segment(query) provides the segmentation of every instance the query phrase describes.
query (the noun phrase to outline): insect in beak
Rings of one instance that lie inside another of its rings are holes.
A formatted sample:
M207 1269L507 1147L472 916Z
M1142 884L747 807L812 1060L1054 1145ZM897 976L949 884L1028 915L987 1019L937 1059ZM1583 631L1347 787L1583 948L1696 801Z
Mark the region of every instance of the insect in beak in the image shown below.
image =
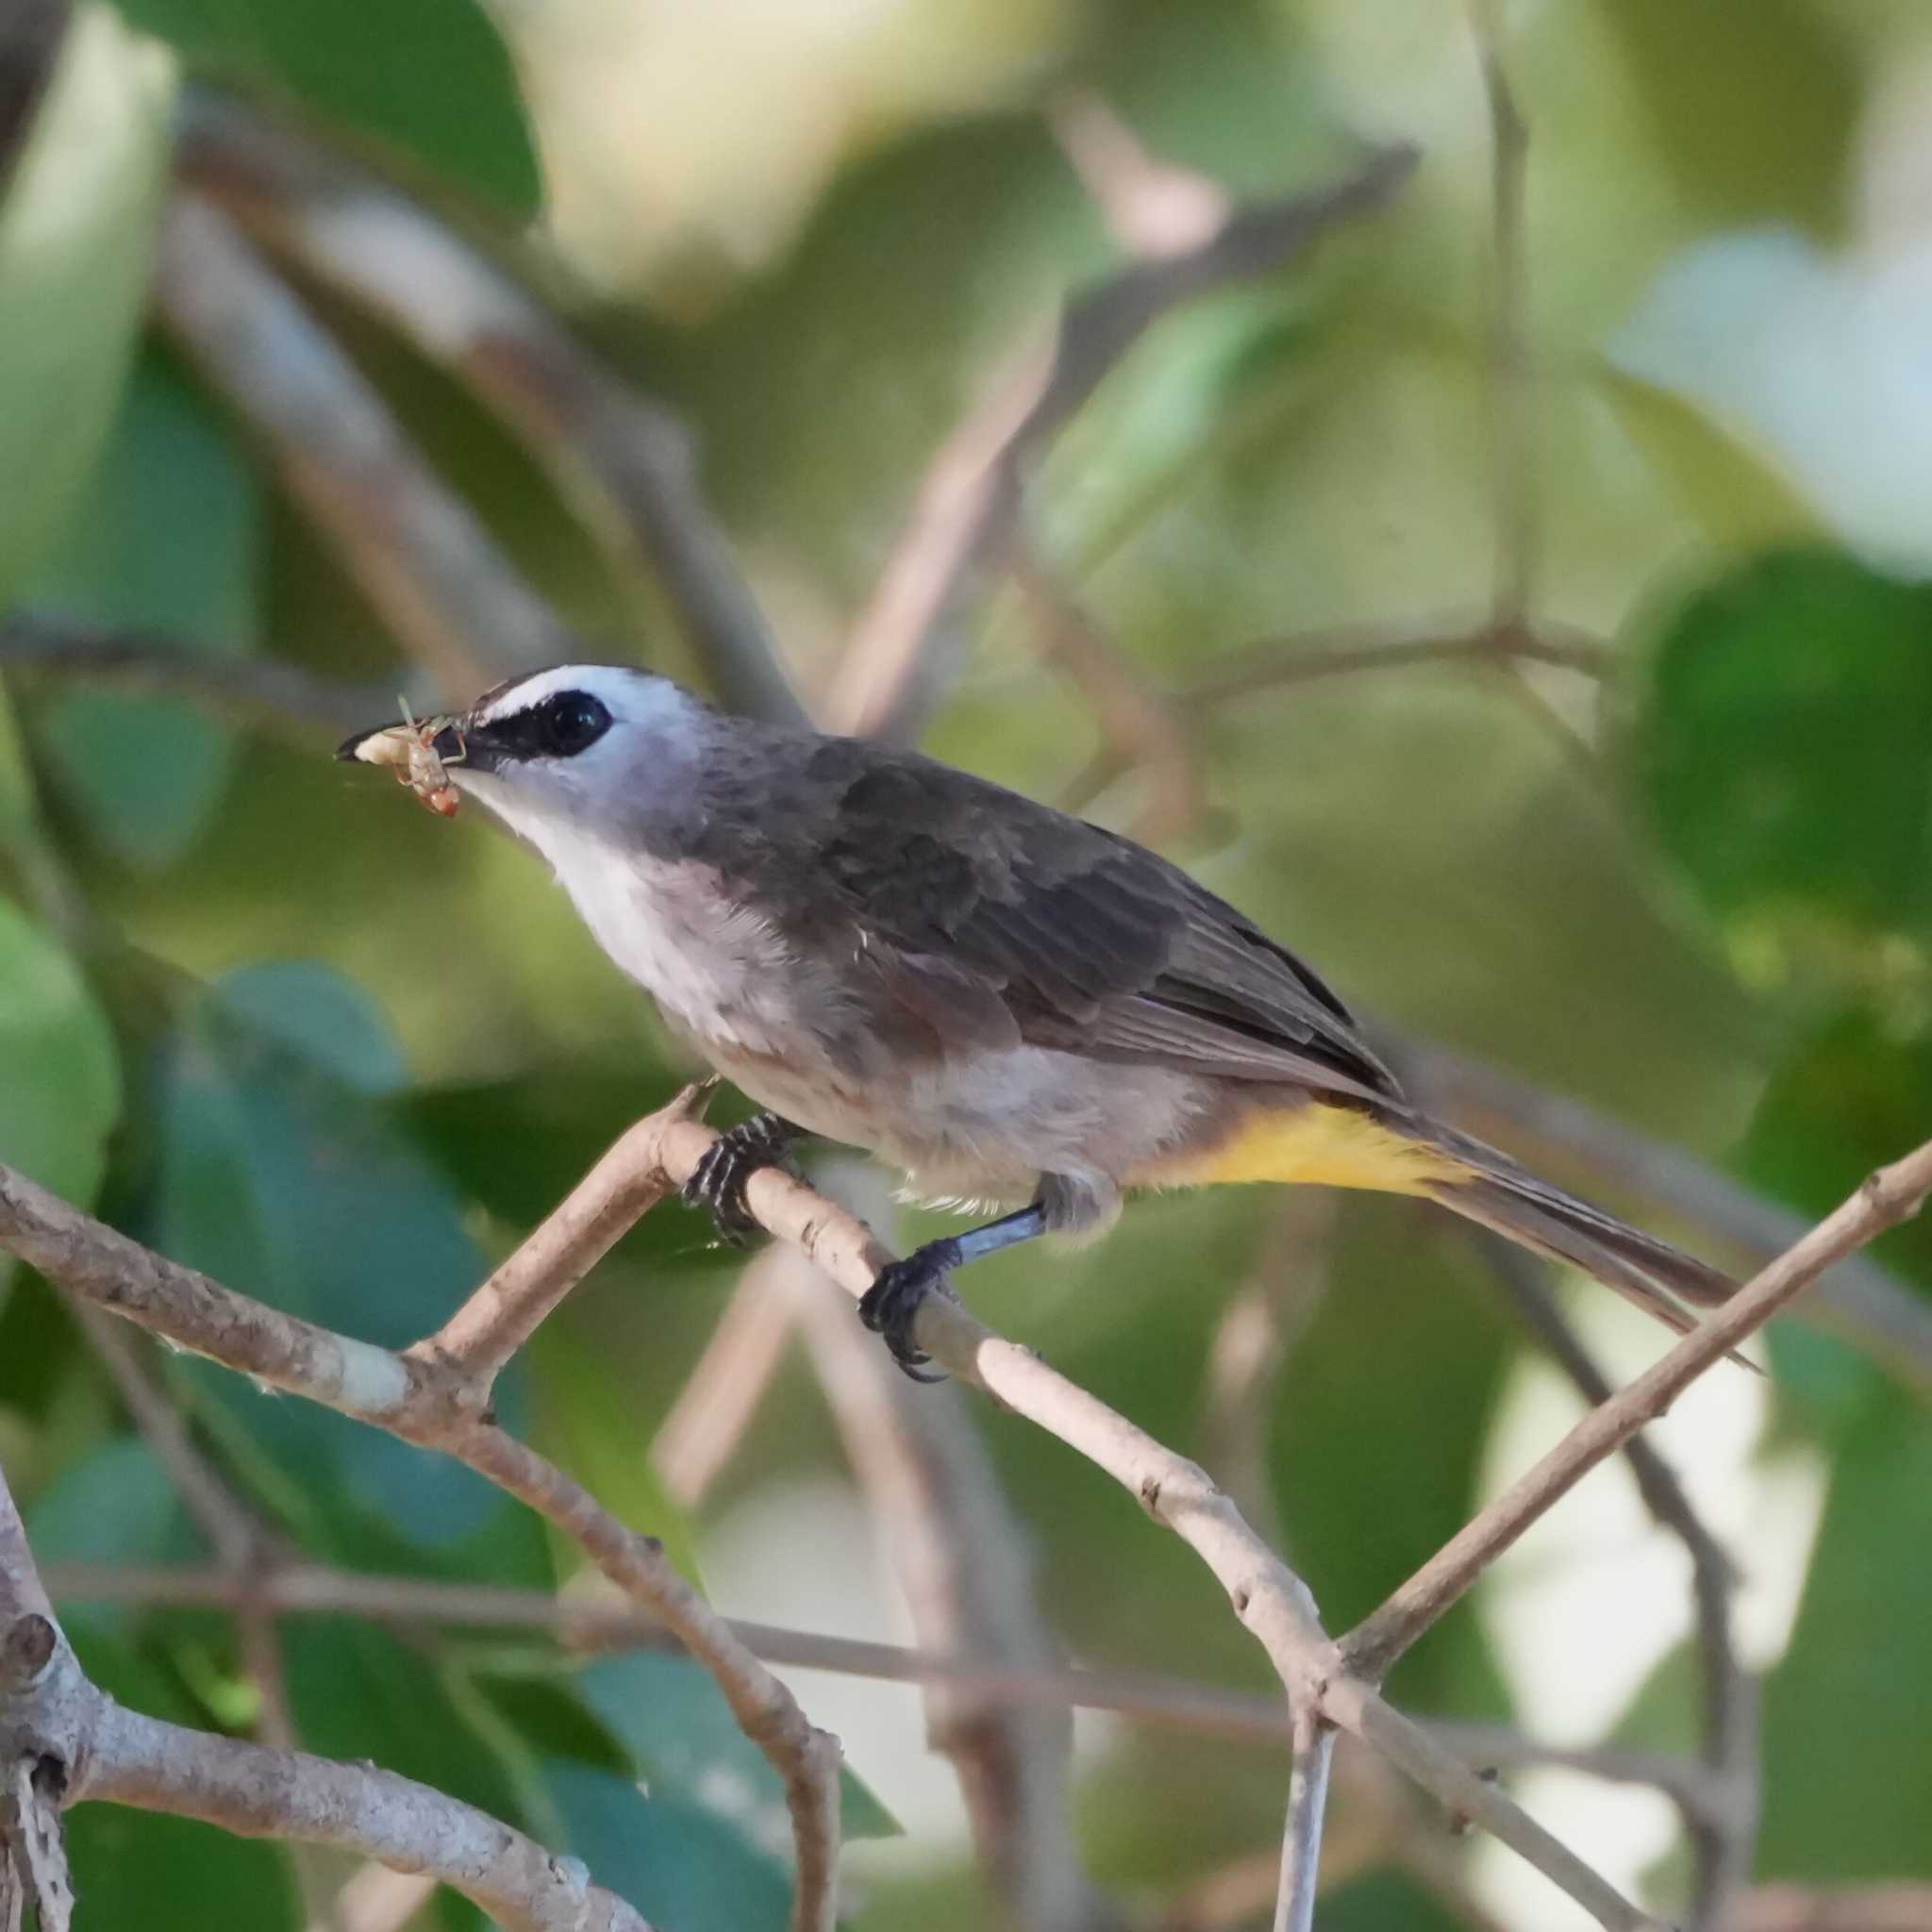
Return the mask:
M391 769L398 782L409 788L425 808L446 818L456 815L461 799L447 774L447 767L466 760L467 747L460 725L453 715L433 715L417 721L405 700L398 698L404 723L365 732L344 743L337 757ZM444 736L453 740L455 750L439 750L437 741Z

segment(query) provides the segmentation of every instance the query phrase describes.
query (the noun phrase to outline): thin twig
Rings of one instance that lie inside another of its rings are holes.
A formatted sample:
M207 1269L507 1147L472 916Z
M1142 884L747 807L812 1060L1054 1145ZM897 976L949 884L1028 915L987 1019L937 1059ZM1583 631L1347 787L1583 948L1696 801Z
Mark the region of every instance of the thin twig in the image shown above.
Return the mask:
M786 1354L792 1325L785 1291L772 1271L753 1265L742 1272L702 1352L652 1440L649 1457L669 1496L683 1509L694 1509L708 1492L750 1425Z
M950 637L981 570L1000 560L1015 529L1027 467L1154 322L1206 290L1278 270L1338 223L1371 212L1391 197L1415 165L1414 150L1391 147L1374 154L1357 174L1326 188L1238 209L1199 247L1157 258L1138 259L1067 301L1056 327L1028 326L980 399L941 445L918 493L913 513L848 641L823 709L833 728L905 741L915 738L949 676Z
M1293 1764L1286 1813L1280 1879L1274 1917L1274 1932L1312 1932L1323 1841L1323 1826L1336 1733L1310 1712L1295 1719Z
M212 1570L65 1563L49 1566L45 1574L57 1600L247 1608L280 1614L355 1614L379 1623L542 1632L572 1651L589 1654L682 1650L664 1624L620 1601L602 1602L500 1586L349 1572L293 1561L245 1578ZM893 1682L946 1685L978 1700L1025 1706L1050 1703L1113 1713L1137 1723L1240 1742L1289 1746L1293 1731L1280 1698L1241 1692L1217 1685L1049 1662L1015 1664L734 1619L728 1628L765 1662ZM1615 1746L1556 1745L1501 1726L1432 1721L1424 1728L1470 1764L1498 1771L1544 1764L1619 1783L1652 1786L1665 1792L1690 1818L1709 1815L1717 1800L1707 1767L1695 1758Z
M1153 154L1102 95L1090 88L1070 85L1050 94L1044 109L1055 139L1124 251L1144 258L1175 256L1208 245L1224 225L1234 209L1231 196L1220 183L1198 172L1168 162Z
M1525 1140L1559 1163L1565 1159L1763 1257L1779 1253L1803 1237L1810 1224L1806 1218L1675 1148L1672 1148L1578 1101L1536 1086L1492 1064L1407 1035L1387 1042L1406 1083L1432 1109L1493 1138ZM1804 1319L1836 1333L1885 1362L1924 1393L1932 1394L1932 1305L1869 1256L1857 1255L1842 1261L1804 1306Z
M1704 1704L1702 1754L1710 1774L1697 1785L1698 1804L1685 1812L1697 1857L1697 1883L1690 1924L1698 1932L1709 1927L1751 1870L1758 1811L1757 1694L1737 1650L1734 1626L1737 1574L1730 1558L1696 1512L1674 1471L1646 1436L1639 1432L1622 1445L1640 1494L1653 1520L1675 1536L1689 1554ZM1592 1408L1611 1400L1614 1388L1557 1305L1526 1252L1484 1230L1471 1229L1470 1240L1481 1251L1518 1314Z
M1028 1538L1005 1503L991 1461L955 1391L914 1390L793 1249L779 1246L766 1260L789 1283L789 1298L855 1472L868 1494L924 1648L998 1667L1051 1671L1058 1661L1035 1601ZM955 1766L978 1857L1002 1901L1004 1921L1023 1932L1093 1932L1116 1920L1085 1878L1075 1852L1066 1797L1072 1741L1070 1707L1054 1700L1019 1701L977 1694L969 1684L932 1678L924 1688L928 1739Z
M621 582L637 591L645 570L656 575L709 689L733 708L775 722L803 722L803 710L782 669L774 637L699 487L691 433L670 409L619 375L482 254L394 189L235 103L197 93L186 113L181 159L190 178L256 234L348 298L384 317L425 355L447 368L525 441L611 558Z
M578 1540L607 1574L649 1606L713 1669L739 1719L785 1776L800 1849L801 1880L795 1910L805 1911L808 1875L821 1870L809 1849L836 1829L836 1785L826 1776L830 1740L809 1729L783 1690L663 1561L660 1550L614 1523L569 1479L475 1415L473 1386L435 1373L422 1357L400 1357L273 1312L132 1242L0 1165L0 1241L57 1284L167 1333L179 1343L460 1457L535 1507ZM1502 1839L1585 1907L1610 1932L1647 1932L1655 1924L1499 1790L1344 1669L1302 1585L1204 1474L1027 1352L995 1337L955 1302L935 1297L919 1312L917 1341L939 1363L1087 1456L1194 1549L1226 1589L1238 1618L1266 1649L1292 1703L1365 1740L1452 1810ZM799 1247L855 1298L868 1290L887 1254L853 1218L791 1176L768 1167L750 1176L747 1203L762 1225ZM660 1114L653 1168L672 1186L688 1178L718 1137L689 1115L683 1096ZM651 1150L634 1141L641 1168ZM829 1915L828 1894L812 1907Z
M740 1724L765 1754L783 1782L792 1821L798 1866L793 1922L796 1932L829 1932L836 1907L835 1867L839 1839L837 1742L809 1724L789 1691L739 1641L666 1558L660 1545L624 1527L574 1481L489 1421L488 1403L503 1332L528 1336L537 1311L556 1304L549 1284L512 1270L514 1294L488 1283L442 1334L458 1337L459 1354L425 1344L400 1355L269 1309L113 1232L10 1170L0 1166L0 1241L57 1284L251 1376L386 1428L404 1440L454 1456L537 1510L571 1537L620 1589L669 1625L691 1654L710 1670ZM617 1230L575 1195L530 1239L562 1274L578 1263L587 1241L615 1240ZM690 1127L688 1092L659 1116L660 1128ZM604 1170L612 1191L625 1191L636 1176ZM659 1164L645 1159L637 1171L656 1174Z
M1829 1889L1789 1885L1761 1886L1740 1895L1722 1924L1722 1932L1932 1932L1932 1884L1907 1881L1890 1884L1854 1885Z
M1206 803L1189 740L1171 706L1127 656L1104 636L1070 591L1049 572L1029 544L1016 537L1008 561L1011 578L1033 617L1042 656L1086 696L1101 734L1104 757L1119 769L1142 769L1148 776L1146 803L1127 829L1133 837L1155 847L1185 835L1201 821Z
M1613 647L1587 634L1551 625L1523 625L1506 632L1487 622L1472 626L1420 625L1366 625L1327 630L1298 637L1261 641L1218 657L1209 668L1173 692L1171 703L1191 713L1260 692L1323 680L1435 663L1506 664L1516 661L1548 664L1593 677L1605 676L1616 659Z
M427 1872L470 1898L511 1932L650 1932L635 1910L521 1834L466 1804L370 1765L349 1765L162 1723L123 1708L86 1678L53 1617L4 1475L0 1475L0 1768L32 1763L60 1806L101 1799L199 1819L238 1834L291 1839L352 1851L401 1869ZM30 1671L8 1667L23 1653L33 1661Z
M1932 1142L1873 1174L1850 1199L1704 1319L1653 1366L1579 1423L1560 1443L1483 1511L1340 1643L1350 1671L1376 1682L1392 1663L1462 1595L1489 1565L1586 1474L1670 1406L1692 1382L1811 1285L1825 1269L1890 1228L1914 1216L1932 1187Z
M465 698L503 676L575 656L567 628L516 571L475 515L425 465L374 387L215 207L185 190L175 194L160 221L155 286L159 316L202 375L264 441L289 488L333 541L348 572L407 648L439 679L445 696Z
M1314 1189L1284 1189L1272 1211L1246 1281L1228 1305L1210 1343L1202 1431L1205 1463L1249 1520L1291 1560L1267 1469L1267 1452L1277 1390L1290 1355L1326 1296L1330 1274L1328 1250L1336 1218L1335 1197Z
M1472 23L1491 127L1491 216L1494 268L1490 335L1492 493L1496 555L1492 619L1499 633L1515 634L1525 628L1533 604L1539 533L1533 416L1533 372L1528 341L1524 203L1527 180L1528 129L1507 80L1503 50L1504 31L1500 0L1469 0Z
M74 1307L76 1319L140 1433L162 1467L191 1519L206 1537L223 1569L244 1575L256 1568L264 1526L224 1479L193 1441L184 1414L147 1375L127 1329L96 1307L80 1302Z
M108 684L142 692L184 696L217 711L266 728L308 752L393 710L394 692L384 688L345 684L322 678L275 659L218 658L194 651L177 641L151 632L102 628L61 613L17 609L0 620L0 669L23 668L54 676Z

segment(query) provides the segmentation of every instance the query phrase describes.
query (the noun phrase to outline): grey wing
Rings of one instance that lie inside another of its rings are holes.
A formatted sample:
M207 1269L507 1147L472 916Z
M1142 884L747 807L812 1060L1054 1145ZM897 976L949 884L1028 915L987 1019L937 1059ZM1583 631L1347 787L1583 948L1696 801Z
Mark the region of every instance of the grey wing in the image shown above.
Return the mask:
M963 975L972 991L959 996L974 1038L986 1037L986 997L995 995L1023 1041L1101 1058L1158 1063L1242 1080L1298 1083L1371 1102L1399 1098L1399 1089L1338 998L1307 965L1186 874L1130 841L918 756L828 741L818 758L823 776L843 776L816 857L882 974L911 974L908 1000L944 1003Z

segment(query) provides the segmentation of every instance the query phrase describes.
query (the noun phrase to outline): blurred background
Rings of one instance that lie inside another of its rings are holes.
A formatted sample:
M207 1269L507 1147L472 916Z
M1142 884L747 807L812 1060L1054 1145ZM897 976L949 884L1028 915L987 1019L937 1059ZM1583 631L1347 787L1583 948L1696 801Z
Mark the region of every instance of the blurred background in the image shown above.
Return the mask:
M1932 15L1900 0L0 0L0 1157L158 1248L279 1306L391 1344L431 1329L611 1140L691 1074L533 861L468 813L452 826L328 755L342 733L573 655L648 662L737 705L886 733L1154 841L1321 966L1435 1109L1740 1273L1928 1131L1932 1102ZM1288 1754L1269 1729L1269 1669L1196 1559L1070 1451L957 1391L900 1389L833 1291L671 1205L649 1216L525 1351L504 1412L741 1617L983 1658L1008 1674L949 1690L789 1668L808 1712L845 1740L853 1925L1229 1928L1269 1923ZM1768 1378L1714 1373L1653 1434L1735 1570L1653 1519L1623 1463L1590 1477L1399 1668L1391 1694L1446 1723L1582 1856L1672 1916L1741 1932L1932 1929L1932 1229L1896 1233L1767 1336ZM594 1657L518 1618L460 1622L430 1585L593 1595L541 1526L460 1470L75 1315L20 1270L0 1275L0 1455L89 1669L139 1708L405 1770L574 1851L668 1932L785 1923L783 1807L703 1676L661 1652ZM973 1306L1225 1482L1311 1582L1331 1629L1361 1617L1581 1412L1548 1322L1622 1379L1660 1338L1601 1291L1524 1277L1413 1203L1232 1189L1141 1202L1104 1245L976 1266ZM480 1923L459 1899L177 1821L90 1806L70 1817L84 1924L380 1931ZM1333 1932L1568 1932L1581 1918L1532 1872L1343 1754L1320 1919ZM235 1614L237 1552L341 1580L321 1611ZM898 1242L940 1229L834 1155L812 1172ZM1036 1680L1065 1658L1114 1673L1125 1710L1065 1713ZM155 1415L180 1414L217 1507L185 1504ZM358 1609L366 1575L425 1586L380 1623Z

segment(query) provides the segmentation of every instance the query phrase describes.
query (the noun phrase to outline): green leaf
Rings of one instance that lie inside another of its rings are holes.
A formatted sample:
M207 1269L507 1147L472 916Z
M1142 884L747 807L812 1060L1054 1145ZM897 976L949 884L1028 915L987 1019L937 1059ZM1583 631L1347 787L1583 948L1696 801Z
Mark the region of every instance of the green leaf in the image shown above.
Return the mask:
M1761 1876L1818 1882L1932 1875L1932 1766L1924 1740L1932 1732L1932 1674L1925 1669L1926 1631L1932 1628L1932 1565L1925 1562L1925 1498L1932 1492L1932 1423L1916 1401L1893 1393L1838 1457L1790 1649L1768 1679L1764 1695L1765 1790L1758 1869Z
M0 1158L55 1192L84 1207L91 1200L103 1174L107 1136L119 1116L121 1098L118 1058L108 1024L71 958L9 902L0 897ZM11 1269L10 1257L0 1256L0 1280Z
M1648 131L1681 193L1710 227L1779 215L1829 230L1841 218L1845 175L1865 87L1855 45L1795 0L1760 0L1743 8L1723 0L1599 0L1599 15L1617 39L1649 120Z
M539 165L508 49L483 8L472 0L116 0L132 23L173 42L191 62L220 76L285 91L314 113L390 146L525 220L535 215L542 198Z
M679 1656L638 1653L591 1664L578 1674L578 1687L587 1705L632 1755L636 1774L655 1795L674 1794L731 1823L754 1845L784 1843L789 1835L783 1783L758 1748L740 1728L713 1677L699 1664ZM841 1769L841 1824L847 1839L897 1836L902 1829L876 1796L847 1769Z
M325 992L321 969L252 973L240 978L237 1003L219 986L189 1013L164 1062L159 1086L159 1150L147 1234L159 1249L283 1309L391 1347L432 1330L480 1277L483 1267L448 1188L368 1094L337 1076L342 1062L366 1072L393 1064L394 1052L351 991ZM446 1550L481 1532L509 1505L497 1490L459 1465L299 1400L258 1396L228 1373L192 1364L184 1367L292 1483L290 1507L310 1495L318 1470L331 1470L350 1500L423 1548ZM344 1028L325 1065L299 1051L325 1011ZM502 1392L514 1405L514 1380Z
M228 433L168 361L152 353L139 363L84 508L64 551L29 592L35 602L108 628L147 629L176 638L191 651L221 658L247 655L258 641L256 583L262 512L259 489ZM38 720L54 777L109 849L130 863L159 867L177 858L203 829L224 795L233 756L234 731L182 700L78 691L55 697Z
M678 1796L646 1798L633 1782L580 1765L561 1761L544 1767L545 1785L565 1821L571 1850L587 1863L592 1880L624 1897L656 1924L680 1927L682 1932L780 1932L788 1922L791 1887L786 1870L771 1853L758 1850L715 1814Z
M1494 1292L1458 1233L1424 1218L1434 1211L1378 1199L1346 1206L1333 1248L1328 1289L1309 1330L1296 1341L1275 1406L1268 1468L1287 1537L1331 1627L1348 1628L1432 1555L1471 1515L1491 1413L1511 1342ZM1488 1678L1488 1698L1500 1701L1474 1623L1457 1613L1440 1638L1405 1661L1400 1685L1407 1700L1468 1710ZM1345 1439L1359 1452L1339 1459L1325 1446Z
M1788 944L1820 924L1865 937L1925 927L1932 915L1932 586L1901 583L1837 552L1791 550L1769 554L1692 592L1663 621L1631 745L1636 782L1661 838L1734 931L1762 943Z
M305 1923L285 1855L274 1844L247 1840L198 1822L107 1804L84 1804L67 1814L68 1846L83 1919L105 1926L142 1927L142 1932L200 1932L210 1926L248 1927L250 1932L295 1932Z
M650 1461L649 1447L658 1418L640 1405L619 1368L553 1323L532 1343L538 1367L538 1444L571 1471L626 1527L659 1539L675 1568L695 1583L699 1578L695 1539L681 1508L665 1490Z
M0 499L0 604L6 604L62 533L107 433L145 303L155 217L168 165L175 63L103 8L79 11L0 210L0 472L15 481Z
M514 1773L479 1727L471 1724L428 1657L387 1632L346 1615L286 1619L283 1627L284 1658L292 1712L306 1749L347 1759L366 1758L515 1824L529 1816Z
M1809 539L1818 533L1819 520L1793 481L1782 474L1770 456L1749 446L1693 403L1657 384L1607 363L1600 369L1601 390L1627 435L1673 491L1686 514L1716 543L1735 546Z
M1768 1083L1742 1150L1743 1172L1755 1185L1807 1215L1821 1218L1856 1190L1866 1175L1924 1139L1932 1109L1932 1040L1902 1038L1861 1008L1837 1015L1798 1042ZM1883 1396L1884 1372L1867 1351L1808 1324L1779 1322L1766 1331L1780 1386L1805 1407L1811 1425L1835 1439L1863 1426ZM1872 1245L1872 1257L1932 1295L1932 1226L1921 1216L1887 1233Z

